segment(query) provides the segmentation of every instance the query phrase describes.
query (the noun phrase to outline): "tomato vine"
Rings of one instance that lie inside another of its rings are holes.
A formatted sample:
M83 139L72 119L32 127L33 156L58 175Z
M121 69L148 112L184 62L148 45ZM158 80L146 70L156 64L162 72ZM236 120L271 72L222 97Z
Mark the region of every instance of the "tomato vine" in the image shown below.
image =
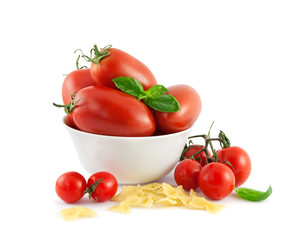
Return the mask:
M217 138L211 138L210 136L210 132L212 127L214 123L214 121L213 121L208 132L208 134L204 134L191 136L187 139L190 139L189 144L186 144L181 155L180 161L185 159L184 155L190 148L194 148L199 147L195 145L192 145L192 139L197 138L203 138L205 142L204 145L199 146L204 147L197 152L193 154L190 158L197 160L196 155L200 154L201 152L205 152L207 158L206 162L207 164L211 162L217 162L217 155L216 151L213 146L212 142L217 140L220 144L221 148L227 148L231 146L231 142L230 141L222 130L221 129ZM208 150L209 148L210 147L214 157L211 157ZM228 164L232 166L230 163L226 162Z

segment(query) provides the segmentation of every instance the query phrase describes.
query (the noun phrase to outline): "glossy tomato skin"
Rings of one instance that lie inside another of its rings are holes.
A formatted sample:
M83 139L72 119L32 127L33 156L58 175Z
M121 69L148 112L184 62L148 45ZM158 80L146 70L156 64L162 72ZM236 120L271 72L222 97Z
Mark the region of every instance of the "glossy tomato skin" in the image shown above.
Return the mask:
M96 85L92 78L90 73L90 69L85 68L87 69L80 69L70 72L65 78L63 82L62 89L62 93L63 103L66 105L70 103L72 101L71 96L73 93L77 92L82 89L89 86L93 86Z
M153 74L148 67L137 59L125 52L121 50L115 48L111 48L108 50L111 54L103 58L96 64L92 62L90 69L91 75L96 84L101 86L105 86L116 89L113 79L119 77L131 77L139 81L143 86L145 91L146 90L155 85L158 83L157 82Z
M75 101L81 100L77 104L72 113L73 120L78 129L86 132L105 135L134 137L149 136L153 134L156 128L155 120L149 108L143 103L134 97L120 91L110 88L102 86L91 86L78 91L75 97Z
M97 186L94 192L91 193L91 198L98 202L103 202L111 199L116 194L118 187L118 183L116 179L112 174L108 172L102 171L103 172L98 172L90 176L90 177L87 182L87 187L89 187L93 184L100 179L101 179L100 183Z
M194 154L198 152L204 148L204 146L200 145L193 145L182 155L186 158L191 158ZM194 158L194 159L199 158L202 160L194 160L201 164L202 167L206 165L207 163L207 156L205 152L203 151L200 153L195 155ZM209 150L208 151L209 156L211 156L211 154Z
M229 195L232 191L235 185L235 178L233 173L231 169L225 165L221 163L217 162L212 162L203 167L199 174L198 181L199 187L203 194L209 198L215 200L219 200L224 198Z
M72 203L76 202L82 198L86 189L86 181L84 177L80 174L76 172L72 171L63 174L57 179L55 187L56 192L59 197L64 201L68 203Z
M170 91L167 94L173 95L176 98L180 105L180 110L176 112L168 113L164 112L154 111L158 129L166 133L173 133L185 130L193 126L194 123L198 118L201 111L201 100L199 94L191 86L185 85L176 85L166 88Z
M195 190L198 186L198 180L199 172L201 171L202 167L199 163L191 159L186 159L182 161L176 166L174 173L174 177L177 184L178 185L182 185L184 189L184 190L188 191L191 189Z
M226 148L216 151L218 160L220 162L224 162L228 161L232 166L232 168L230 165L226 164L233 172L235 176L235 187L238 187L242 185L248 178L250 174L251 170L251 161L249 156L245 150L239 147L235 146L231 146L231 147Z
M63 102L66 106L67 105L72 101L71 95L86 87L95 85L95 83L92 78L90 73L90 69L79 69L74 71L73 71L66 76L63 82L62 89L62 94ZM72 126L72 127L76 128L76 126L72 117L72 115L69 115L68 117Z

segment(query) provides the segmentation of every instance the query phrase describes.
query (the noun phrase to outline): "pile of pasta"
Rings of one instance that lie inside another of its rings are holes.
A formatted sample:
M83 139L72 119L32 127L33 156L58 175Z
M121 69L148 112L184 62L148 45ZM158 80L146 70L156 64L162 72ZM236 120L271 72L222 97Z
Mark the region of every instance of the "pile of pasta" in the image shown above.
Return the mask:
M183 206L191 209L198 210L205 210L213 214L219 212L223 207L223 205L216 204L207 200L191 189L191 191L187 192L180 186L174 187L169 184L165 183L152 183L144 185L127 185L123 186L121 192L114 196L112 200L120 203L108 209L108 210L120 213L125 213L125 214L130 212L130 207L150 207L156 204L160 204L168 206Z

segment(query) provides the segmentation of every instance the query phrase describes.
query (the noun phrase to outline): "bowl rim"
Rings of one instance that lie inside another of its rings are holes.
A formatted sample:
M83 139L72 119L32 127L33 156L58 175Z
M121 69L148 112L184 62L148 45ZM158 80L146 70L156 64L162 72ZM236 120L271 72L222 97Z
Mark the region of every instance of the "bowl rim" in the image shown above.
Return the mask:
M126 139L124 140L133 139L152 139L165 138L183 134L186 132L191 131L192 127L189 128L185 130L178 132L161 135L153 136L135 137L116 136L106 135L92 133L86 132L79 130L67 125L65 122L66 119L68 119L68 116L64 116L62 119L62 123L68 130L76 132L79 134L92 136L96 136L104 138L113 139Z

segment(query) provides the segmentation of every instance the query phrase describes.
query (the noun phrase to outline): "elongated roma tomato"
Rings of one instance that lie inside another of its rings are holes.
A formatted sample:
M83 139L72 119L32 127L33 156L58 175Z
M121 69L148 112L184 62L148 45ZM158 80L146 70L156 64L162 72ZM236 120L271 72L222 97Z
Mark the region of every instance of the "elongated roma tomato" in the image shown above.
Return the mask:
M78 129L86 132L114 136L129 136L133 137L138 136L149 136L153 134L156 128L155 120L149 108L143 103L132 96L114 89L102 86L90 86L77 92L74 101L76 105L71 113L74 122Z
M153 86L157 84L157 82L153 74L147 66L137 59L125 52L121 50L114 48L110 48L103 51L108 51L109 55L105 56L96 63L92 62L90 69L91 75L96 84L96 85L105 86L116 89L116 87L112 79L119 77L131 77L139 81L143 86L144 90L146 90Z
M92 78L90 73L90 69L79 69L71 72L66 76L63 82L62 89L62 94L63 102L64 104L68 104L72 101L71 96L73 93L77 92L82 89L89 86L93 86L96 85Z
M180 110L176 112L168 113L164 112L154 111L155 119L156 117L157 128L162 131L166 133L173 133L185 130L191 127L197 119L201 111L201 100L199 94L191 86L185 85L176 85L166 88L170 91L167 94L173 95L178 101L180 106Z
M86 87L96 85L92 78L90 73L90 69L78 69L69 73L65 78L63 82L62 89L62 94L63 102L65 105L69 104L72 100L71 95ZM72 118L72 115L68 115L71 124L75 129L76 127Z

